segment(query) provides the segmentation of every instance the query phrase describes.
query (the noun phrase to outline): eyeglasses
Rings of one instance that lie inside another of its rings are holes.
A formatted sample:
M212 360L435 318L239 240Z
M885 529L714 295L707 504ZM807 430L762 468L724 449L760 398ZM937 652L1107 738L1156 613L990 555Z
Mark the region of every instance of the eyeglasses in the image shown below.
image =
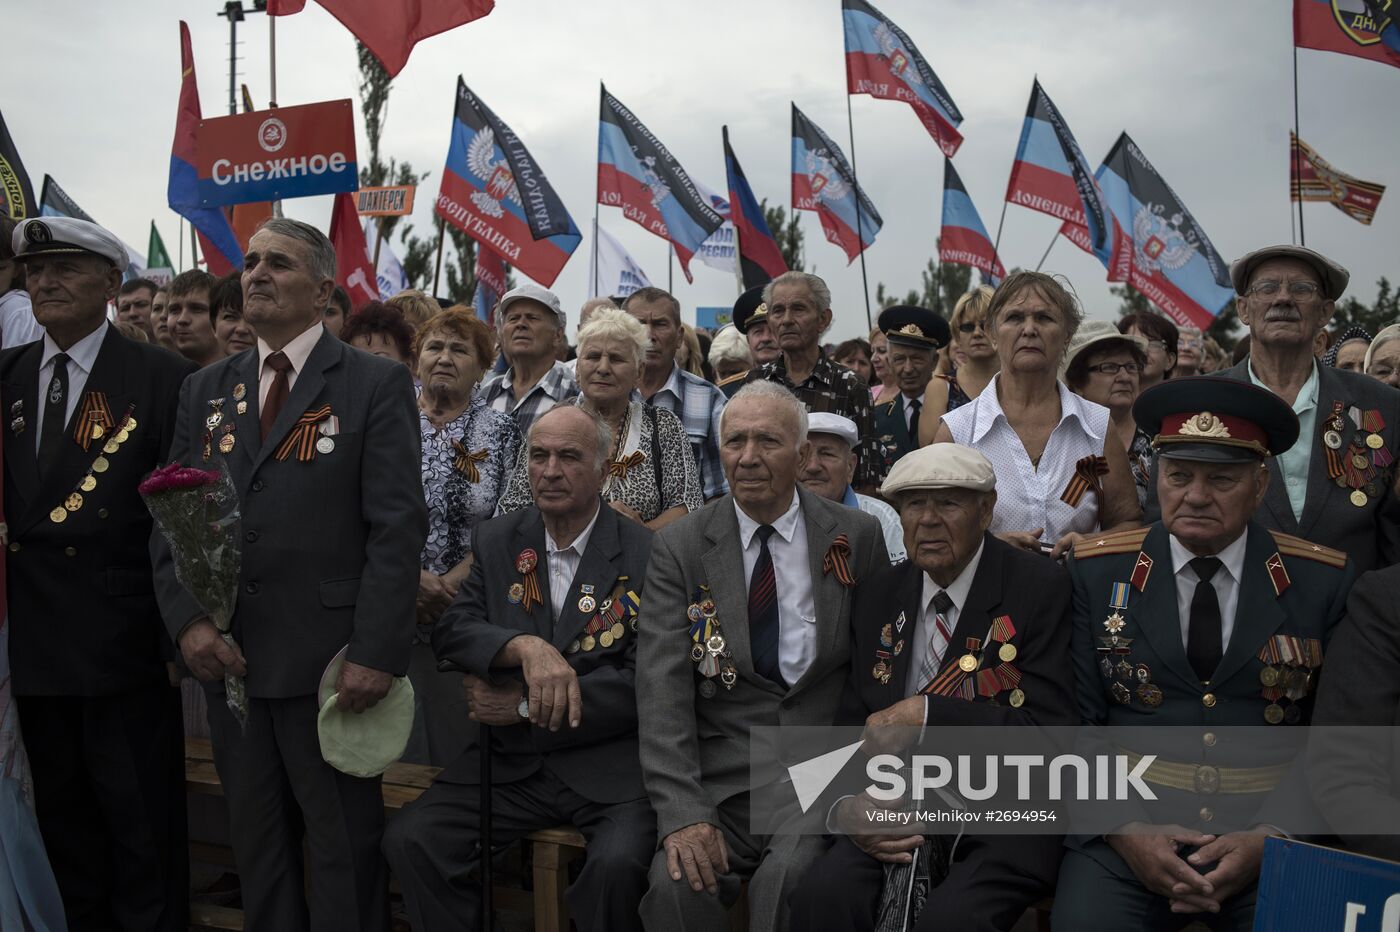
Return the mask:
M1138 374L1141 367L1135 362L1122 363L1112 362L1105 362L1094 365L1086 366L1087 371L1100 373L1111 376L1116 376L1120 370L1124 370L1130 374Z
M977 322L961 322L958 327L959 332L966 334L970 334L981 328L986 333L985 321Z
M1317 295L1320 291L1320 287L1317 283L1309 281L1297 281L1288 283L1286 287L1289 295L1294 298L1307 298ZM1245 294L1255 296L1270 297L1278 294L1284 285L1278 281L1266 280L1257 283L1250 287Z
M1146 343L1146 349L1162 352L1166 352L1167 346L1165 342L1161 340L1148 340Z

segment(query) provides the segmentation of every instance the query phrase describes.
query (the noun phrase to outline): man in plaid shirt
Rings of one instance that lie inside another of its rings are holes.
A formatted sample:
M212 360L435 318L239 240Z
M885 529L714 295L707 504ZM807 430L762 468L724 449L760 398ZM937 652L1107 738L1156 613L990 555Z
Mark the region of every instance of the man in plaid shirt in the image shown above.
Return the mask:
M535 420L555 405L569 402L580 393L573 375L563 363L555 360L559 345L564 342L564 318L557 296L536 284L527 283L506 293L501 299L496 310L502 352L512 365L504 372L489 376L479 386L478 395L488 406L513 416L522 434L527 435Z
M851 485L869 495L880 485L888 468L874 429L870 388L856 373L833 362L820 348L820 339L831 323L830 292L824 281L816 275L799 271L788 271L765 286L763 298L768 310L768 327L777 338L782 354L778 359L749 371L747 381L768 380L786 387L813 412L829 412L849 418L856 424L859 433L858 466Z
M729 492L719 455L718 438L719 416L727 401L724 393L713 384L682 369L674 361L682 337L679 302L669 293L656 287L645 287L631 294L624 302L624 309L648 327L651 339L637 389L645 403L670 411L679 417L689 438L699 472L702 494L707 501Z

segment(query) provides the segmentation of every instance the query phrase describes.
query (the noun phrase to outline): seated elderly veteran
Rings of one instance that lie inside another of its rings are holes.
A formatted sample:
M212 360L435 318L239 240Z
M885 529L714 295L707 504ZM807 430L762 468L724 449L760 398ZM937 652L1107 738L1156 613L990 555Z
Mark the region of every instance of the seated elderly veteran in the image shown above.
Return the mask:
M750 730L758 726L825 725L834 720L850 659L849 626L856 587L889 563L877 520L798 487L797 473L808 451L806 410L790 392L775 383L760 381L745 385L724 408L719 427L721 457L731 493L658 532L647 571L646 609L639 628L637 693L643 776L656 811L661 848L652 861L648 891L639 908L647 929L669 932L724 928L726 909L739 898L742 879L748 879L749 928L757 932L786 928L786 902L791 889L823 847L821 836L795 834L754 835L750 821L751 794L768 788L750 788Z
M471 672L464 681L473 720L492 727L493 774L492 825L495 841L508 841L539 829L570 822L588 841L584 866L565 896L575 923L583 930L640 930L636 906L646 887L647 867L655 850L656 824L638 765L635 625L651 532L600 503L611 440L607 427L576 406L554 407L536 420L527 440L530 477L536 505L479 524L474 535L474 561L467 581L432 632L435 655ZM481 794L478 750L464 751L420 798L390 823L382 847L402 887L413 928L430 930L476 929L480 914L478 862Z
M876 518L880 523L891 562L905 559L903 532L897 512L880 499L855 492L850 484L857 468L859 436L855 423L847 417L818 411L808 415L808 435L811 451L799 473L801 485L822 497L862 511Z
M919 426L924 415L935 421L947 412L949 382L933 378L938 351L950 342L949 324L937 313L926 308L909 305L896 305L884 309L879 316L878 325L888 341L886 380L898 386L899 392L893 399L874 408L875 431L888 460L893 463L919 446Z
M1253 754L1241 761L1213 731L1226 725L1275 726L1307 724L1317 673L1354 574L1346 555L1261 526L1253 517L1271 482L1267 458L1289 448L1298 437L1298 419L1286 403L1264 388L1230 378L1199 377L1165 382L1141 394L1133 415L1153 440L1158 459L1156 486L1163 517L1146 528L1089 539L1077 547L1068 567L1074 588L1072 649L1081 719L1088 725L1183 726L1200 729L1200 739L1174 759L1154 749L1126 749L1159 756L1142 777L1160 800L1198 815L1184 824L1150 824L1147 810L1112 835L1069 837L1055 897L1053 925L1066 929L1175 929L1194 916L1227 928L1250 929L1265 834L1287 828L1303 783L1300 764Z
M940 443L911 453L896 463L880 491L898 505L909 561L877 572L858 589L853 611L850 674L836 724L866 725L867 731L895 726L1070 725L1076 720L1069 642L1070 584L1062 566L999 540L988 532L996 497L992 463L971 447ZM793 931L886 929L890 913L905 915L912 873L944 875L900 927L921 931L1011 929L1028 906L1052 892L1063 847L1055 836L963 835L947 864L946 846L920 835L871 835L867 799L859 795L842 799L828 821L841 834L803 880L791 900ZM968 655L997 678L988 683L958 665ZM912 852L919 847L945 862L931 871L924 856L911 866Z

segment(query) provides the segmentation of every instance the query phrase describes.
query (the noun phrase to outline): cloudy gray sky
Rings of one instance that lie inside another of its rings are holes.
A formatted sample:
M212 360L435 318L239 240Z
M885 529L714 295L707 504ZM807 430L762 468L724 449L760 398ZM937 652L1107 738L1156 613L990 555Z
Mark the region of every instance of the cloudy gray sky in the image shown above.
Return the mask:
M419 44L392 90L383 151L434 173L420 192L413 222L426 229L446 150L458 73L526 142L583 230L592 217L600 79L664 142L694 176L718 191L725 188L720 126L729 123L732 142L759 197L786 204L789 194L789 100L847 146L842 34L838 0L500 0L490 17ZM1032 80L1037 73L1095 166L1124 129L1177 191L1227 260L1261 244L1289 240L1287 133L1292 123L1291 0L1180 0L1165 4L1032 0L884 0L876 6L906 29L966 116L956 165L993 236ZM179 83L178 18L190 23L205 116L227 113L228 29L215 0L47 0L6 10L0 106L36 186L47 171L94 217L143 250L152 218L175 255L178 217L166 207L165 190ZM939 230L943 158L910 109L903 104L857 96L853 102L860 179L886 221L867 257L871 293L878 281L901 293L916 284ZM1364 179L1393 186L1400 127L1394 117L1400 70L1355 58L1300 50L1301 134L1338 168ZM353 38L313 2L303 13L278 20L278 91L281 105L355 97L358 79ZM1400 277L1400 189L1385 197L1373 226L1362 226L1328 204L1307 205L1307 241L1351 268L1355 293L1370 300L1378 276ZM866 330L859 267L823 238L816 216L803 214L809 264L833 286L837 338ZM1097 262L1062 238L1044 266L1071 278L1091 316L1109 318L1116 307ZM1013 206L1007 210L1000 251L1007 265L1033 266L1056 233L1058 220ZM667 244L605 207L600 219L659 285L666 282ZM261 106L269 94L267 18L252 15L241 27L241 77ZM734 277L696 263L692 286L675 270L675 290L685 309L733 302ZM586 238L554 287L570 308L585 298L589 245ZM328 225L331 197L287 201L288 215Z

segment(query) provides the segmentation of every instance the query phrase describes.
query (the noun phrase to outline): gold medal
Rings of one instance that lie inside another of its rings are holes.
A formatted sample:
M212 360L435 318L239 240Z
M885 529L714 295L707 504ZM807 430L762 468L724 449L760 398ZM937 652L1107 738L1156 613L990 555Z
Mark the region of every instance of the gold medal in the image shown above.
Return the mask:
M1261 671L1259 677L1262 685L1271 688L1279 684L1279 671L1274 666L1265 666Z
M578 610L584 614L591 614L596 608L596 601L594 597L590 595L583 595L578 602ZM608 646L606 643L604 646Z
M78 492L73 492L67 498L64 503L64 507L71 512L76 512L83 506L83 496Z
M998 656L1001 661L1009 663L1013 661L1017 655L1017 648L1012 644L1008 642L1001 645L998 651Z
M1364 491L1357 489L1352 491L1349 497L1352 504L1358 507L1365 507L1368 503L1368 498Z
M595 639L592 635L585 635L580 642L581 649L586 652L591 651L597 646Z
M235 438L233 434L225 434L220 440L218 445L221 453L226 454L231 453L235 447Z
M238 415L242 415L246 414L248 407L247 401L239 401L236 406L236 412Z
M106 454L114 454L119 450L120 446L115 439L110 439L103 445L103 452Z
M137 420L133 417L128 417L123 429L128 432L134 432L137 427Z
M964 672L970 673L976 670L978 666L978 661L977 657L970 653L964 655L959 658L958 663L959 668Z
M1264 719L1270 724L1278 724L1284 720L1284 712L1281 706L1276 703L1271 703L1264 709Z
M614 641L620 640L624 636L626 629L621 622L616 622L611 626L610 631Z
M106 472L109 467L109 462L105 456L100 456L93 462L92 469L93 471L100 474Z
M80 489L85 492L90 492L94 490L96 486L96 479L90 474L84 477L80 485Z
M244 399L246 395L246 384L240 382L233 387L232 394L233 398L237 401L240 401Z
M1363 454L1357 453L1352 456L1351 460L1353 465L1356 469L1363 470L1368 466L1368 458Z
M1025 699L1025 695L1023 690L1019 688L1014 688L1010 693L1008 700L1009 704L1014 708L1020 708L1024 703Z
M54 523L61 523L65 521L69 513L62 507L57 507L49 513L50 520Z
M1373 450L1381 449L1384 445L1384 441L1381 435L1377 433L1372 433L1367 436L1366 442L1367 447Z
M610 628L609 630L604 630L598 637L598 643L603 648L611 647L614 641Z
M127 430L123 429L116 434L114 438L118 444L125 443L129 438L129 433Z
M104 433L102 425L95 423L91 425L91 436L93 440L101 439Z

